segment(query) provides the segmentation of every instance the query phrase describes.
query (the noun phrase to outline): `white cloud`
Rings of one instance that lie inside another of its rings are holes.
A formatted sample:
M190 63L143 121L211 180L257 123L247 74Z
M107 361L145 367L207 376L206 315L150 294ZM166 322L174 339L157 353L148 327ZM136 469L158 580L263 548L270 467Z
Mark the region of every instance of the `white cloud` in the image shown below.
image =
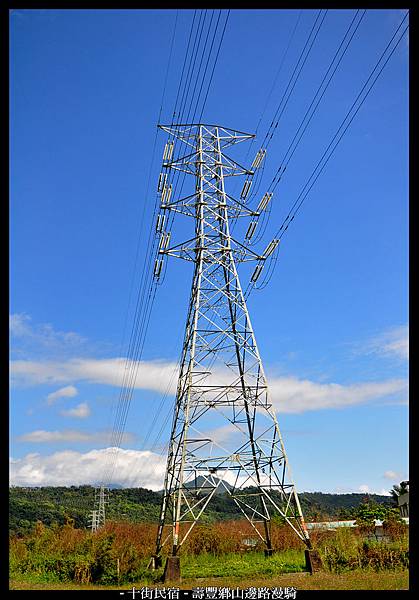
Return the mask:
M170 393L174 393L176 386L176 378L172 377L174 371L178 367L173 363L169 363L162 361L135 362L120 358L112 358L108 359L73 359L66 361L40 361L18 360L11 361L10 370L13 385L25 385L29 386L43 384L56 384L77 381L84 381L90 383L97 383L120 387L124 381L131 384L131 376L135 374L134 387L138 389L148 389L165 392L171 380Z
M84 453L68 450L45 456L34 453L29 454L22 458L10 460L10 484L20 486L63 486L93 484L101 481L115 457L116 461L111 483L123 485L127 487L146 487L153 490L162 490L166 465L166 458L148 451L140 451L115 448L106 448L99 450L94 450Z
M177 368L176 364L158 360L133 363L120 358L112 359L74 359L60 362L15 360L11 362L12 385L33 385L51 383L65 383L73 381L81 381L119 386L123 383L124 372L128 374L135 372L137 377L129 381L137 389L144 389L175 394ZM300 413L311 410L336 409L369 402L390 396L406 394L408 382L404 379L391 379L382 381L343 385L332 383L319 383L294 377L273 377L268 379L272 401L276 411L284 413ZM218 382L231 383L232 376L226 371L214 371L212 377L216 377Z
M90 433L85 431L75 430L58 430L52 431L40 430L36 430L22 435L16 439L21 442L46 443L75 443L79 442L83 443L87 442L91 443L95 443L99 442L106 443L110 440L110 433L105 431L99 432L94 432ZM130 433L126 432L122 435L122 439L121 443L129 443L133 441L135 436Z
M152 452L115 448L94 449L84 453L71 450L66 450L43 456L38 453L31 453L19 459L10 458L10 485L23 486L61 486L96 484L100 482L110 474L109 482L127 487L145 487L156 491L163 488L166 465L166 457ZM371 493L383 495L389 495L389 491L384 489L372 489L368 484L363 484L356 488L335 488L334 493ZM226 474L220 472L216 475L233 484L236 476L232 473ZM243 477L240 482L246 485L252 484Z
M82 418L80 419L86 418L90 416L91 412L90 408L87 403L81 403L75 407L71 409L61 411L60 414L66 417L67 417Z
M31 334L31 328L29 324L30 320L31 320L30 316L24 313L18 314L17 313L10 315L9 326L11 336L22 337Z
M279 412L286 413L301 413L307 411L326 409L337 409L373 401L390 395L399 394L406 391L407 383L404 379L395 379L378 382L368 382L343 386L335 383L318 383L307 380L302 380L292 377L283 377L270 380L271 395L275 409Z
M11 340L11 350L21 352L35 351L38 354L42 352L53 353L68 351L73 351L80 348L87 340L75 332L67 332L55 330L51 324L32 324L32 320L30 316L25 313L10 314L9 325Z
M401 473L390 470L386 470L383 476L385 479L394 480L400 480L402 479L402 475Z
M358 491L367 494L376 494L380 495L389 496L391 495L389 491L389 490L382 488L380 490L376 489L372 489L369 485L364 484L359 486Z
M197 431L197 438L207 439L211 439L213 443L221 447L224 443L230 442L235 434L239 434L244 429L240 428L240 430L237 425L231 423L227 423L227 424L219 427L201 432L197 430L193 425L191 428L194 432L194 438ZM245 432L247 430L244 428Z
M20 459L10 459L10 484L24 486L61 486L92 484L100 482L104 480L127 487L144 487L154 490L162 490L164 483L164 478L166 467L166 455L161 455L148 451L143 451L124 449L114 447L98 450L94 450L84 453L68 450L45 456L35 453L31 453ZM235 473L219 470L217 477L231 484L255 485L257 483L242 475L238 480Z
M364 354L374 354L389 358L394 357L405 360L409 360L409 329L407 325L389 329L380 334L373 337L363 344L358 347L358 352Z
M377 488L373 488L369 485L363 484L358 487L338 486L333 489L331 493L342 494L360 493L369 494L375 494L379 495L390 496L389 490L383 488L379 489Z
M78 391L76 387L72 386L68 386L61 388L52 393L50 393L47 397L47 401L48 405L51 405L55 403L59 398L64 397L73 397L77 395Z

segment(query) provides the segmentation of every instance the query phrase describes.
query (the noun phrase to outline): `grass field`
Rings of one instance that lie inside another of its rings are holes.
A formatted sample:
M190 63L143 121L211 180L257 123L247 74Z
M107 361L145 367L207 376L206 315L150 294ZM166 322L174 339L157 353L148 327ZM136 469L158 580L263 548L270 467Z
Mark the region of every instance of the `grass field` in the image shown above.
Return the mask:
M238 588L243 589L249 587L293 587L300 590L409 590L409 576L408 569L400 572L380 572L356 571L339 574L335 574L326 572L316 573L312 575L302 572L266 577L261 576L249 578L236 577L198 578L189 578L183 577L181 583L175 586L184 589L189 589L206 586ZM60 583L37 582L12 579L10 583L10 589L19 590L112 590L130 590L134 585L137 589L145 586L146 582L139 581L129 585L112 585L106 586L90 584ZM160 583L157 587L162 587Z
M312 540L322 559L323 571L310 575L305 570L304 549L300 541L282 526L275 527L272 533L277 551L270 557L265 557L262 548L246 549L242 542L248 535L243 522L230 523L211 526L198 526L181 553L181 584L171 584L186 589L197 587L224 587L244 589L250 587L294 587L298 589L378 589L408 589L408 571L409 561L408 538L406 529L396 529L387 541L368 540L358 532L346 529L329 532L316 532ZM39 525L32 534L23 538L12 537L10 547L10 589L111 589L128 590L134 587L161 587L162 568L153 572L146 568L153 549L154 526L143 524L137 526L113 524L95 534L69 526L49 528Z

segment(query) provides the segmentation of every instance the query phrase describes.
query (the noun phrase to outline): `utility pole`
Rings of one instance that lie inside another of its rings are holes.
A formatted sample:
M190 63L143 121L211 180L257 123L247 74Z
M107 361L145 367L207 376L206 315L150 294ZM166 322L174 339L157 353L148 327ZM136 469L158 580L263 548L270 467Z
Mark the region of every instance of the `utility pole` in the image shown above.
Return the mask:
M296 489L290 474L289 466L242 288L238 277L236 264L248 261L258 262L250 281L257 282L266 259L278 246L280 240L272 240L262 255L252 251L246 242L254 233L259 215L264 211L271 198L265 194L255 211L246 205L254 171L243 167L225 154L226 148L255 136L219 126L199 124L158 126L170 136L163 153L163 168L159 178L160 213L157 218L156 232L159 237L159 255L155 262L154 277L160 279L166 256L175 256L194 263L194 267L167 462L155 553L150 562L152 568L160 567L162 548L169 545L170 551L165 570L165 579L177 579L180 575L179 550L217 491L222 490L232 498L265 546L267 556L272 555L271 518L273 513L279 513L309 550L311 545ZM191 239L175 244L167 227L172 213L179 213L194 219L194 233ZM196 181L191 194L181 198L172 198L173 185L169 180L176 170L192 175ZM230 222L242 217L252 218L243 243L233 238L230 232ZM239 200L234 199L225 191L225 178L246 175ZM265 152L260 149L252 165L253 170L262 163ZM174 157L175 143L180 156Z

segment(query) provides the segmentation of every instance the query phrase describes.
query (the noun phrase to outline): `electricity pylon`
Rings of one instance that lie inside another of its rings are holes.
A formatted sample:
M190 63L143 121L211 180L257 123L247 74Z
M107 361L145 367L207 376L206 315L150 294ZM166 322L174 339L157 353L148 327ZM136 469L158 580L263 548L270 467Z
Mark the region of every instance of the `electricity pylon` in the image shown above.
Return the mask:
M95 490L95 506L96 508L92 511L90 519L90 525L92 532L96 531L105 524L105 506L108 502L107 495L107 491L103 485L101 485L100 488Z
M222 489L233 499L266 547L266 554L272 554L271 519L273 513L279 513L307 547L312 548L298 497L291 475L276 416L273 408L263 367L236 267L237 263L253 260L259 261L251 279L256 282L265 260L277 247L279 240L273 240L261 256L230 235L230 220L246 216L256 219L271 198L264 195L256 212L245 206L254 171L244 168L225 154L225 149L255 136L215 125L185 124L159 127L170 135L163 154L163 169L159 178L160 211L155 230L160 237L159 254L154 267L155 279L161 276L165 256L176 256L195 263L181 360L155 553L150 565L161 565L161 549L170 542L172 557L176 555L216 492ZM171 246L172 233L166 228L174 211L192 217L195 226L193 238ZM193 193L181 198L172 198L171 172L179 170L195 177ZM246 175L240 199L236 200L225 191L225 177ZM259 166L265 155L261 149L251 167ZM175 145L185 150L180 157L173 157ZM256 226L252 220L245 237L250 238Z
M94 509L91 514L89 522L89 525L91 528L92 533L96 532L98 528L98 511L95 509Z

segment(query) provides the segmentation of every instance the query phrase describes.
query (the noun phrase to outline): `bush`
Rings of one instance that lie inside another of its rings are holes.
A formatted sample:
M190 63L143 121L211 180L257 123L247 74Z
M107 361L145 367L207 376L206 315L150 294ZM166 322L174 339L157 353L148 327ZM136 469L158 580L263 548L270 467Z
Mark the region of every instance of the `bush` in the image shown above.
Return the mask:
M363 568L371 568L376 571L387 569L395 569L408 568L409 564L409 550L398 547L392 547L382 542L363 541L361 548L358 550L360 565Z
M340 573L358 568L378 570L389 569L394 570L408 568L409 564L409 554L407 546L407 536L405 535L396 543L387 543L383 541L371 541L363 539L363 536L353 530L341 528L336 531L334 539L318 547L322 557L323 563L331 572Z
M75 529L70 522L63 526L45 527L41 524L36 525L34 532L24 538L12 537L10 541L10 569L13 576L21 574L48 581L109 584L150 580L154 576L145 568L155 549L156 526L143 524L109 523L95 534L85 530ZM392 542L365 542L356 529L340 528L335 531L313 531L311 537L314 547L319 551L326 569L337 573L358 568L378 570L407 568L409 561L406 528L395 531ZM213 567L219 569L220 558L223 566L228 559L232 565L246 564L254 569L259 556L263 556L261 542L250 548L242 543L247 538L259 539L249 521L237 521L219 522L212 525L198 525L192 530L181 551L187 565L196 562L200 570L206 563L209 573ZM265 573L269 566L276 572L279 568L294 569L304 560L304 545L289 527L273 523L271 529L273 547L277 552L263 568ZM399 527L397 523L387 520L386 528ZM119 579L116 571L119 558Z

